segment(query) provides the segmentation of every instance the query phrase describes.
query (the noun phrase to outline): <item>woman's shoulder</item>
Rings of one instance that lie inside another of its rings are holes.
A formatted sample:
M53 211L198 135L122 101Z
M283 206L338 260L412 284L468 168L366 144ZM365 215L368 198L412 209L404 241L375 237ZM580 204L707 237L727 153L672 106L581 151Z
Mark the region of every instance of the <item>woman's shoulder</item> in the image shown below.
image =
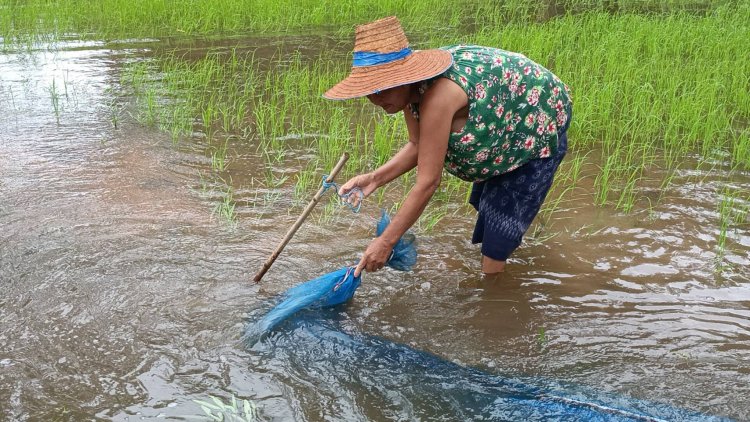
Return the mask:
M423 106L422 110L435 110L454 113L468 104L468 97L465 91L454 82L446 78L437 78L423 94L421 104Z

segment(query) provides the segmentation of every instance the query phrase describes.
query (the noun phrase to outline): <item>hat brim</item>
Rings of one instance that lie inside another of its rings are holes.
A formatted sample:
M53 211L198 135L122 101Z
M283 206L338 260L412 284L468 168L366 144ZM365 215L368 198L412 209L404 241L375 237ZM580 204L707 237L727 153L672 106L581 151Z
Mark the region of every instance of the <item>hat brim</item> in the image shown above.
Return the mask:
M350 75L324 93L322 97L332 100L343 100L361 97L395 87L425 80L439 75L447 70L453 63L452 53L444 50L434 49L415 51L407 57L401 60L383 65L360 67L354 67Z

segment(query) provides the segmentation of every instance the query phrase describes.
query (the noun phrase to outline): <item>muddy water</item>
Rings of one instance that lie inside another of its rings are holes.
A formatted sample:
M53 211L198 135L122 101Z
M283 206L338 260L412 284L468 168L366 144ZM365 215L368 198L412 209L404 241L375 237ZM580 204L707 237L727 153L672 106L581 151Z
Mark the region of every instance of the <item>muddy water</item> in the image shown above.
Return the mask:
M419 378L399 378L399 366L389 361L352 361L354 355L304 339L305 326L288 325L261 346L248 349L237 342L245 321L258 316L277 292L356 260L370 236L379 211L373 204L356 216L342 212L331 219L311 218L258 287L249 280L297 215L289 212L293 187L288 184L275 191L239 186L235 193L238 204L238 224L232 228L211 212L220 198L217 187L200 180L210 169L210 159L188 141L175 148L166 135L139 125L122 109L116 126L112 116L127 99L116 96L121 63L144 56L162 45L145 41L137 44L62 43L56 51L11 52L0 56L0 416L8 420L137 420L161 417L178 419L205 415L193 400L239 397L256 403L262 420L462 419L461 407L430 406L435 397L408 395ZM468 207L439 223L435 231L419 236L420 262L411 273L384 271L367 275L352 304L325 315L344 333L401 344L498 377L520 377L570 392L591 391L628 400L642 400L739 420L750 419L750 253L750 234L745 226L733 232L727 244L726 269L715 271L718 192L727 180L723 173L687 166L676 174L673 187L659 207L625 216L610 209L590 206L592 176L586 176L543 232L555 236L543 242L526 242L500 280L480 280L477 248L468 242L474 215ZM250 145L231 171L262 178L262 160ZM281 169L291 173L302 168L310 151L292 151ZM733 174L732 185L750 190L750 174ZM657 197L656 187L646 195Z

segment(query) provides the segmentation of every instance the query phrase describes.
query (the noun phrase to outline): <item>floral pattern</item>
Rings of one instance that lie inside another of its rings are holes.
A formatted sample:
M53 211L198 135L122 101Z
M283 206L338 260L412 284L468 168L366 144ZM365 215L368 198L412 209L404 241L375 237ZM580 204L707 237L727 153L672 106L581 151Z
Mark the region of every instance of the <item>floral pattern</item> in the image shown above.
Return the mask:
M440 48L453 53L454 65L439 77L450 78L464 89L469 99L469 114L467 122L462 131L451 133L444 168L450 173L464 180L479 182L515 169L532 159L548 157L557 153L558 145L558 130L564 127L571 117L572 105L570 90L556 75L523 55L499 49L469 45L458 45ZM424 90L436 79L425 82Z

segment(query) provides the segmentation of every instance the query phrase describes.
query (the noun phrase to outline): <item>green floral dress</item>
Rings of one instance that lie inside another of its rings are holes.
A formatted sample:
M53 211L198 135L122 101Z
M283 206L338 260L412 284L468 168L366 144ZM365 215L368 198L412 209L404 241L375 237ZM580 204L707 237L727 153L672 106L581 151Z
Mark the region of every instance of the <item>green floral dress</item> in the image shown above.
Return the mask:
M570 90L556 75L523 55L499 49L469 45L440 47L452 53L455 63L442 75L422 83L420 89L423 93L438 77L449 78L465 90L468 97L469 112L467 123L461 131L451 133L444 168L450 173L466 181L479 182L515 169L532 159L545 158L556 154L558 146L558 131L565 127L571 117L572 105ZM418 104L411 104L412 113L418 118Z

